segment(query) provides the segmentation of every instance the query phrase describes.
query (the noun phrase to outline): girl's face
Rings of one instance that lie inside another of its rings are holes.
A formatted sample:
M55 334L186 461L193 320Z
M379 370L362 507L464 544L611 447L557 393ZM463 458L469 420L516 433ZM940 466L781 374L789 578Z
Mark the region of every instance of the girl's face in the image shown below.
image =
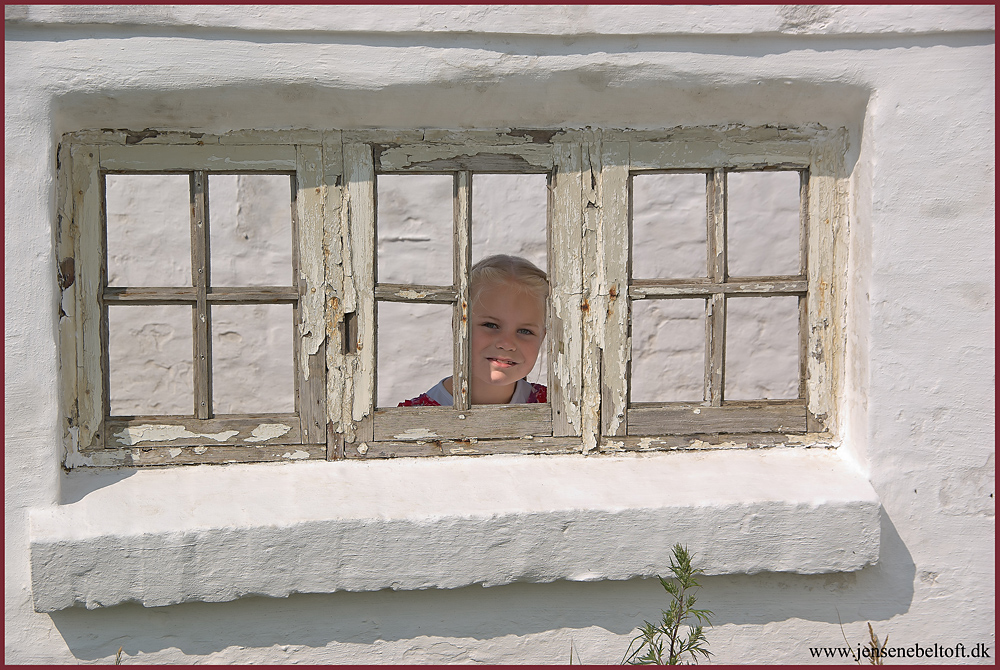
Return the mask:
M502 404L510 401L517 381L525 377L534 366L544 337L545 314L544 301L514 282L503 282L483 288L472 306L471 315L471 399L474 404Z

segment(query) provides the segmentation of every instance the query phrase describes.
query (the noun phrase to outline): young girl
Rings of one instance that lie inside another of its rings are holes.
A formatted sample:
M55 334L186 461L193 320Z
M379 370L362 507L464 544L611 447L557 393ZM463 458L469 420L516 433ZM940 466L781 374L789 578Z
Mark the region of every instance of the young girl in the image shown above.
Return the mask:
M470 294L471 310L470 331L471 373L470 388L472 404L544 403L548 400L546 386L527 382L525 378L534 366L545 335L545 316L548 285L545 273L530 262L520 257L505 255L494 255L482 259L472 267L470 275ZM450 406L454 403L452 377L447 377L421 396L402 402L398 406Z

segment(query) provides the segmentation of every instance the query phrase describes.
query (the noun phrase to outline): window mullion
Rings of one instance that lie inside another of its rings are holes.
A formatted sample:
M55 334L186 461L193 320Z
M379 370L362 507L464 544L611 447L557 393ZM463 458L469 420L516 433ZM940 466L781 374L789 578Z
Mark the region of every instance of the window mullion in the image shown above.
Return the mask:
M296 389L296 411L299 415L303 442L315 444L327 443L325 361L324 277L323 216L323 164L321 147L314 145L298 145L297 150L297 165L295 174L291 181L293 276L299 292L295 307L293 331Z
M603 283L596 292L602 298L588 312L588 317L603 325L603 349L601 361L600 415L602 436L621 436L627 433L627 411L631 381L631 307L628 297L628 287L631 280L630 255L631 236L630 169L631 145L627 142L603 142L601 147L599 256L603 261Z
M808 277L808 240L809 192L809 171L803 170L800 174L799 202L800 206L799 223L799 274ZM799 379L798 398L807 399L807 380L808 326L808 296L801 296L798 301L799 320L798 324L799 342Z
M104 423L109 406L108 379L108 336L106 307L100 294L107 283L105 214L103 176L100 167L100 148L92 145L81 145L72 148L70 153L73 186L71 190L73 220L77 228L79 251L73 270L75 289L79 300L75 339L78 381L77 405L80 444L83 449L104 447L105 437Z
M470 341L469 318L470 312L469 273L471 266L471 250L472 172L462 171L455 174L454 187L454 243L453 282L457 295L453 317L453 407L457 410L469 410L471 400L469 380L470 366Z
M598 223L597 206L586 207L586 203L597 205L596 183L589 178L600 173L600 156L586 151L587 165L583 166L584 154L580 141L557 144L554 148L554 169L550 178L547 251L550 290L547 339L549 372L548 379L548 399L551 406L553 437L582 436L581 404L593 408L599 404L600 373L599 365L592 365L585 371L583 367L584 351L595 361L598 357L596 326L591 320L585 327L580 296L586 292L589 296L594 289L583 284L584 266L596 264L598 256L596 234ZM588 175L586 191L583 180L584 171Z
M726 174L724 168L716 168L708 178L707 199L707 211L708 269L710 281L714 284L723 284L727 279L727 257ZM720 291L711 295L706 304L706 342L705 399L713 406L721 406L723 398L724 379L726 301L725 294Z
M206 171L195 171L191 176L191 232L192 282L197 294L193 318L194 338L194 363L193 367L195 404L194 411L195 417L199 419L207 419L212 417L211 379L211 358L210 313L207 297L209 281L209 260L208 179Z

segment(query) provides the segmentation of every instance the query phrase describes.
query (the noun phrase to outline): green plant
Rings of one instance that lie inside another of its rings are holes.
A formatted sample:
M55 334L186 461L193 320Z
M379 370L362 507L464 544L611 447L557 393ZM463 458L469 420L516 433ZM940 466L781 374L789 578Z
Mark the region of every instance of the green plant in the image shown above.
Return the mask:
M683 663L686 655L697 664L699 654L707 660L711 653L707 649L707 642L703 632L703 624L712 625L708 617L713 614L710 610L693 608L697 598L690 591L701 587L696 578L703 570L692 568L690 555L682 545L676 543L673 548L670 569L674 576L671 581L658 576L659 582L672 598L669 608L661 612L661 621L656 624L645 621L638 634L632 639L621 663L630 664L678 665ZM683 625L687 631L680 630Z

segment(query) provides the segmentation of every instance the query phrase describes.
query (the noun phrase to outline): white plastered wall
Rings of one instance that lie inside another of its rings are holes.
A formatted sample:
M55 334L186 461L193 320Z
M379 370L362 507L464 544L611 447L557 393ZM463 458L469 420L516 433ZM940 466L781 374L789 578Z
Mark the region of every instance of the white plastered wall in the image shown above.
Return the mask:
M663 591L652 581L536 584L261 598L149 608L133 605L39 614L32 611L27 545L27 510L73 500L75 485L61 472L56 347L57 289L53 244L56 142L62 133L83 128L169 128L220 132L240 128L661 126L816 122L850 129L852 180L848 348L841 451L870 479L884 507L879 565L848 573L821 575L758 574L706 577L700 603L716 612L708 636L716 662L813 663L807 647L842 643L838 616L852 644L866 639L865 620L900 645L994 645L994 125L994 10L990 7L570 7L228 8L186 7L7 7L5 75L5 419L6 662L107 662L121 644L128 655L151 663L568 662L570 645L582 663L618 661L634 626L666 606Z

